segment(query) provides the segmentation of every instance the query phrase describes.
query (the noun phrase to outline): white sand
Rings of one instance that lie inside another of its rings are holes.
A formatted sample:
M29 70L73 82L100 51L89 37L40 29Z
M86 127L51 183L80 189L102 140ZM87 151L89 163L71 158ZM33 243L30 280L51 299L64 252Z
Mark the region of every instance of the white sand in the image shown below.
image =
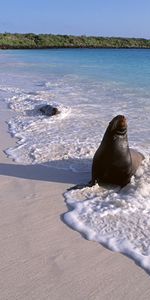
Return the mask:
M111 252L95 242L90 242L86 240L78 233L74 231L65 225L62 220L62 215L68 210L64 202L63 193L68 187L75 184L80 181L79 175L71 173L70 171L61 171L38 166L22 166L14 163L9 159L5 155L2 151L16 142L11 138L7 132L7 127L4 122L8 118L10 113L6 109L2 108L0 114L1 140L0 146L1 150L0 155L0 245L0 299L5 300L28 300L32 299L39 300L49 300L63 299L67 300L100 299L112 299L116 300L121 299L150 299L150 278L148 274L131 260L123 255Z

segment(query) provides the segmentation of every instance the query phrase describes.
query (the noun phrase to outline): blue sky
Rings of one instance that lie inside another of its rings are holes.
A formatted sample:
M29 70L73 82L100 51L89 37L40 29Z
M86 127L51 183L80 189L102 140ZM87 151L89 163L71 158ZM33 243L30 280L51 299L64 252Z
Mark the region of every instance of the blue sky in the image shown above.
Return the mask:
M0 0L0 32L13 32L26 33L30 32L39 33L67 34L80 35L120 36L125 37L139 37L150 38L150 0Z

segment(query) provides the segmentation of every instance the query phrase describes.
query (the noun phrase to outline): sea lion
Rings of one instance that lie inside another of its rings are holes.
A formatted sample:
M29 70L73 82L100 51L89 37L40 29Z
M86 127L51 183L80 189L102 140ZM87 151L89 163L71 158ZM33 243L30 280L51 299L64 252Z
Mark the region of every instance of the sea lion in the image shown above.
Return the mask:
M101 143L95 154L93 159L92 170L92 178L91 185L93 185L97 182L98 184L103 183L108 183L118 185L122 187L126 185L130 182L131 176L134 175L141 162L145 157L140 153L135 150L129 148L128 142L127 131L127 121L124 115L118 115L112 119L107 128Z

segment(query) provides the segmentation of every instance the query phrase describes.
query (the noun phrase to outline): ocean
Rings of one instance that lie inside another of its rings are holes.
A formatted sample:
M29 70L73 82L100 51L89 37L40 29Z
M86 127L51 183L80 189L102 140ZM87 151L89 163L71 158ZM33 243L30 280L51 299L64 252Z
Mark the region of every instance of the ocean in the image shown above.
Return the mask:
M150 50L144 49L53 49L49 50L0 50L0 93L1 101L5 102L14 114L8 124L10 134L18 139L15 147L5 149L5 154L20 164L42 164L46 166L75 172L87 174L90 181L92 158L110 121L115 115L124 114L128 121L128 133L129 145L144 154L145 159L130 184L121 190L117 187L100 187L96 185L91 188L87 187L75 190L67 191L64 196L71 209L65 215L65 222L78 231L84 233L89 240L93 240L103 244L112 250L128 255L144 268L150 271L150 155ZM50 104L58 108L61 114L51 117L43 116L39 111L40 106Z

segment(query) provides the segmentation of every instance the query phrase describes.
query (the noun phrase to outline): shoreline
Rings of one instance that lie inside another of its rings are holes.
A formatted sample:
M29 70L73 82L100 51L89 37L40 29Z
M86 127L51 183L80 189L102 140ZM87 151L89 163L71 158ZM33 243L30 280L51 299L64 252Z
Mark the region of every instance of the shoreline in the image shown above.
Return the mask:
M83 50L85 49L102 50L100 49L105 50L103 49L110 50L108 49L113 50L150 50L150 47L75 47L77 46L73 47L58 47L52 46L54 47L37 47L33 48L23 47L17 48L19 47L14 48L16 47L8 47L6 48L0 47L0 50L5 50L3 51L8 50L54 50L52 49L57 50L62 49L71 50L75 49L78 50L76 49Z
M1 132L0 172L1 178L0 184L1 190L0 204L1 208L0 227L1 250L0 261L0 271L1 297L8 300L15 299L19 300L40 299L45 300L49 299L56 300L62 299L69 300L91 299L95 300L104 299L137 299L144 300L150 298L149 276L143 269L138 266L130 258L118 253L112 252L96 242L88 241L79 233L73 230L66 225L63 220L63 216L67 209L63 195L67 188L82 181L83 174L57 169L31 165L19 165L6 156L3 151L7 148L15 144L16 140L9 135L6 122L10 117L12 111L1 102L0 112L1 116L0 120Z
M0 48L7 49L29 49L60 48L65 48L65 49L69 48L73 49L74 48L107 48L115 48L119 49L123 48L125 49L136 48L134 49L141 48L150 48L150 39L141 38L127 37L109 37L99 36L73 35L51 34L52 33L46 34L24 33L9 33L0 33Z

